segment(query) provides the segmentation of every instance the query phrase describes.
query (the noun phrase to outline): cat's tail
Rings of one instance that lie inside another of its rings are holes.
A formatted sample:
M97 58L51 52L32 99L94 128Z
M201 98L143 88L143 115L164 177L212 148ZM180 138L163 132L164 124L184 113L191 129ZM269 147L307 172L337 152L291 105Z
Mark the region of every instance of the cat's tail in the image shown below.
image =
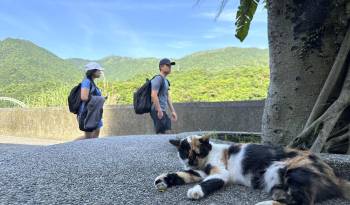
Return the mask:
M348 200L350 200L350 182L344 179L338 179L340 180L339 183L339 187L342 193L344 198Z

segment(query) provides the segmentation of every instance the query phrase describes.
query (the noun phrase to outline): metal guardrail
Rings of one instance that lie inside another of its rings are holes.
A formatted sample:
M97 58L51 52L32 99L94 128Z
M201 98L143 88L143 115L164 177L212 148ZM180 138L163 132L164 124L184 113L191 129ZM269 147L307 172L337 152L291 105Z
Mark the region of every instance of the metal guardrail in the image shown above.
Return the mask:
M8 101L18 105L24 108L27 107L25 103L16 99L8 97L0 97L0 101Z

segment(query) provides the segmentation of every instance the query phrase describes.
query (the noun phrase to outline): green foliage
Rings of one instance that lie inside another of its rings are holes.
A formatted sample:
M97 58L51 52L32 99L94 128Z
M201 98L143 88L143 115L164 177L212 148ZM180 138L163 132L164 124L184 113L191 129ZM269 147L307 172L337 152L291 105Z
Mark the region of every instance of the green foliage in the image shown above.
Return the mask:
M173 72L169 77L173 99L176 102L209 101L207 102L262 99L266 97L269 76L268 65L268 50L251 48L225 48L216 50L195 53L177 60L177 65L173 67ZM33 107L50 106L61 106L67 104L67 97L72 87L79 83L83 77L82 67L89 61L82 59L70 59L65 61L45 50L27 41L8 39L0 42L0 96L11 97L20 100ZM137 59L121 57L109 57L99 61L105 68L107 78L105 82L101 79L97 82L104 95L110 96L106 104L131 104L134 91L144 83L146 78L150 78L158 72L158 58L149 58ZM1 102L0 107L12 107L8 102Z
M228 101L247 100L262 99L266 97L269 75L269 71L267 67L263 68L235 68L216 71L194 70L187 72L176 72L168 78L172 81L171 92L175 102L186 102L203 101L207 102Z
M251 22L256 11L258 4L259 0L241 0L238 9L236 16L236 24L235 22L236 28L236 32L235 36L241 41L243 41L246 37L248 34Z
M127 80L132 78L136 75L141 73L148 72L156 71L158 70L158 66L159 60L155 58L141 58L139 59L124 57L111 56L103 59L99 61L104 68L105 68L105 74L108 80Z
M11 39L7 39L3 41L0 41L0 86L12 84L35 82L42 82L46 81L51 82L58 82L62 83L67 82L71 82L77 79L82 73L72 65L44 49L39 47L28 41Z
M268 56L269 54L267 49L247 48L228 47L228 48L219 49L206 51L202 52L198 52L184 57L176 62L178 64L173 68L176 70L184 70L199 69L212 71L217 70L229 69L234 68L257 67L268 67Z
M240 4L237 11L236 16L236 23L235 21L236 29L236 33L235 35L242 43L248 34L251 22L253 18L260 0L240 0ZM216 19L220 16L226 6L228 2L228 0L221 0L219 10L216 16ZM263 0L263 4L266 9L268 5L268 0Z
M218 71L209 71L197 69L186 71L174 71L169 77L171 84L171 94L174 102L193 102L197 101L214 102L224 101L253 100L262 99L266 97L267 90L269 79L269 71L267 67L262 68L240 68L226 69ZM97 84L102 90L103 94L110 96L106 104L132 104L133 93L144 83L146 78L150 78L154 75L147 74L139 75L132 79L127 81L116 81L104 83L100 80ZM66 105L67 97L70 90L75 84L70 85L56 85L55 89L44 91L46 92L36 92L23 99L25 103L31 106L59 106Z
M201 69L206 70L219 70L231 68L242 67L268 66L268 49L246 48L227 47L227 48L194 53L179 59L174 59L177 65L172 68L176 71L183 70ZM144 58L136 59L134 58L111 56L98 61L105 69L105 76L109 81L122 80L128 80L139 74L149 73L150 74L158 71L158 67L159 59L153 58ZM80 59L69 59L67 60L81 68L89 61Z

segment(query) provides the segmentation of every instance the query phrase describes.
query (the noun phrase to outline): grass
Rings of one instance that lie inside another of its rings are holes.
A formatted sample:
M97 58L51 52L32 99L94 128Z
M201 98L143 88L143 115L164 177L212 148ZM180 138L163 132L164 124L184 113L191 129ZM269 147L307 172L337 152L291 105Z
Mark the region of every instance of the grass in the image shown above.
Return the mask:
M174 71L169 77L171 84L170 91L174 102L196 102L200 101L205 102L233 101L252 100L257 100L266 98L267 91L269 80L269 72L268 68L251 68L241 68L227 69L220 71L193 70L189 71ZM79 80L75 83L60 84L56 83L39 83L22 85L18 85L6 90L9 96L20 100L24 102L30 107L67 106L67 97L72 87L79 83ZM148 73L136 76L133 79L125 81L105 81L100 80L96 83L102 90L103 95L108 95L109 97L106 103L110 105L120 104L118 105L132 104L133 100L133 93L144 83L146 78L150 78L154 75ZM4 106L2 103L0 106Z
M239 133L235 134L214 134L211 138L220 140L232 142L237 143L261 143L261 136L257 134L247 133Z

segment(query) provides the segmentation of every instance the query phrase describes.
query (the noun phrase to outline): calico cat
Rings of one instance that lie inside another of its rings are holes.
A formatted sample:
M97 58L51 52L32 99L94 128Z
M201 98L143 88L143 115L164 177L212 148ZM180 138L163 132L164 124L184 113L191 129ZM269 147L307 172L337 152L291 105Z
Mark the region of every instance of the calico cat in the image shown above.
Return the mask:
M196 200L204 197L230 183L242 185L255 188L260 188L271 194L273 200L258 203L255 205L312 205L316 202L338 197L343 197L350 200L350 182L340 178L336 177L332 168L315 155L308 152L274 146L255 144L237 144L229 145L210 142L208 136L191 136L184 139L170 141L178 150L179 157L185 166L185 171L163 174L157 177L154 182L155 186L158 190L163 191L172 186L198 182L200 183L188 190L187 197Z

